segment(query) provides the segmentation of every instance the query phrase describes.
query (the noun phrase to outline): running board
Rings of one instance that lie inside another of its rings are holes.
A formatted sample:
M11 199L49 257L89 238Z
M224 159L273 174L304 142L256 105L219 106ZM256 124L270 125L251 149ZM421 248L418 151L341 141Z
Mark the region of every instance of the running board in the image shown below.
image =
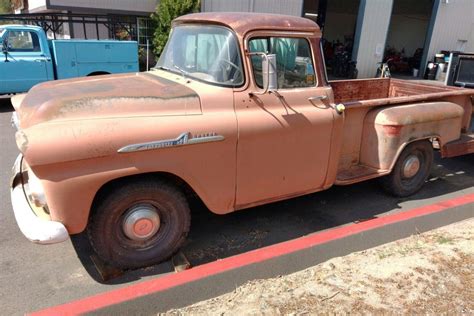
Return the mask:
M389 173L389 171L383 171L363 165L359 164L360 165L354 165L347 169L338 171L337 178L335 185L347 185L360 182L371 179L379 177L385 175Z

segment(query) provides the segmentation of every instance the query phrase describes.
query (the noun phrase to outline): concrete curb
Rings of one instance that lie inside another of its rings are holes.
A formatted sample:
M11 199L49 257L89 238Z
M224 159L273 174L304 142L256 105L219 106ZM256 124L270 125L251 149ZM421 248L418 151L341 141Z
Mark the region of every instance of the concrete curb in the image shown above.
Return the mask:
M355 224L350 224L263 248L199 266L189 270L136 284L37 312L32 315L67 315L88 313L101 315L118 314L154 314L174 308L179 308L232 291L249 280L274 277L299 271L335 257L370 248L466 219L474 217L474 193L465 196L370 220Z

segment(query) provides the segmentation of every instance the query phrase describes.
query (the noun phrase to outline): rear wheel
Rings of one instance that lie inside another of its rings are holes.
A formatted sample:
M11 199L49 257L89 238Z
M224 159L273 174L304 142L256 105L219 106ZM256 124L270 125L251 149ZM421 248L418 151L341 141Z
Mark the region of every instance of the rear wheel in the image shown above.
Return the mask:
M118 186L113 189L100 200L94 210L88 228L88 235L92 246L100 258L109 264L123 269L149 266L165 260L178 250L186 238L190 225L190 211L186 200L182 192L162 181L148 180L143 180Z
M386 176L381 179L384 189L388 192L399 197L405 197L415 193L421 189L429 175L432 167L433 159L433 151L432 144L428 141L420 141L409 144L401 153L390 175Z

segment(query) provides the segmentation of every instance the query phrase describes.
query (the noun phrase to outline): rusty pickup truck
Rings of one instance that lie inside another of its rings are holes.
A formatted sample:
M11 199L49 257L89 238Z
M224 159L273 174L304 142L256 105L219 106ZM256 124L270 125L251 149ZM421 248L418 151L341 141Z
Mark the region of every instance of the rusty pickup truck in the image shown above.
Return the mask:
M214 213L221 214L323 190L335 185L346 185L380 177L385 190L397 196L408 196L420 190L429 175L435 149L445 158L474 153L474 138L471 126L474 90L427 85L422 83L390 79L353 80L328 82L321 50L321 32L317 25L308 19L278 15L241 13L204 13L187 15L174 20L170 38L155 68L148 72L48 82L36 86L27 94L13 98L15 110L16 142L21 153L14 166L11 187L12 206L19 226L24 235L33 242L45 244L64 241L71 235L87 231L92 247L103 261L121 268L135 268L150 265L167 259L182 245L190 228L191 218L187 197L196 196Z

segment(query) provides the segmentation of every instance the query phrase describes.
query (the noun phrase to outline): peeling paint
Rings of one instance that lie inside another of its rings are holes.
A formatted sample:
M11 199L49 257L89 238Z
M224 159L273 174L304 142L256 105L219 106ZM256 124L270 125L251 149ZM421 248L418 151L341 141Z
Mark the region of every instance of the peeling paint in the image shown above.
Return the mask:
M26 128L42 122L60 119L83 119L120 117L149 115L154 116L201 114L201 108L199 95L189 87L151 74L144 73L135 75L116 75L108 76L99 81L95 80L84 81L83 79L69 80L67 85L63 82L38 85L29 92L19 110L21 128Z

